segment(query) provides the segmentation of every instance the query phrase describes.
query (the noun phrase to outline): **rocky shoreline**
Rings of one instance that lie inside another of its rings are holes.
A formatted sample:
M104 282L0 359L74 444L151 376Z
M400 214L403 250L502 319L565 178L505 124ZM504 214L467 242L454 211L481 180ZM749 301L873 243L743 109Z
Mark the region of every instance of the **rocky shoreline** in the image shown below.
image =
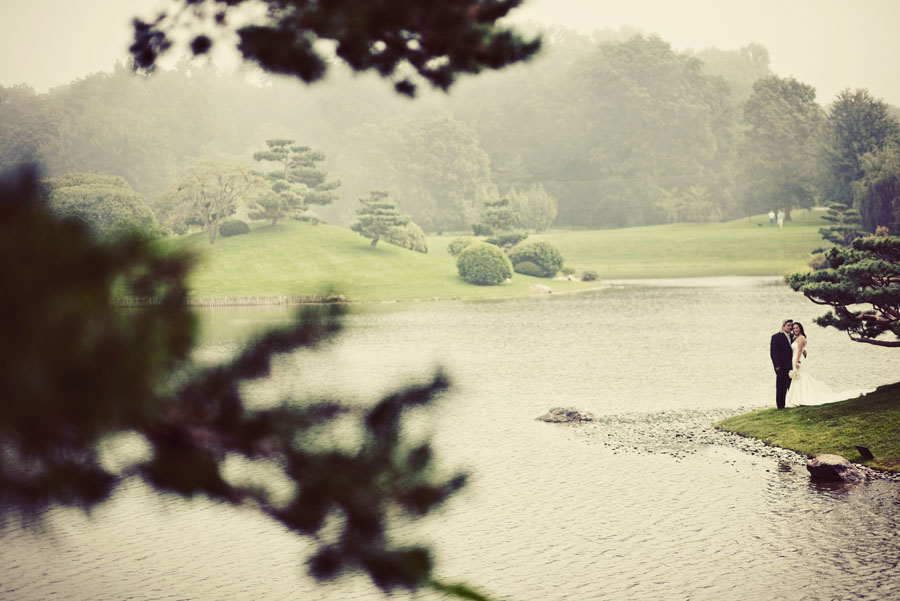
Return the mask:
M586 438L593 444L601 444L614 452L631 452L668 455L679 459L696 453L706 446L713 445L730 447L755 456L773 459L780 463L786 463L804 468L810 458L792 450L768 445L757 439L715 429L712 424L727 418L759 409L759 407L668 410L650 413L627 413L610 415L590 416L592 421L580 421L563 425L576 430L578 436ZM854 464L867 478L900 482L900 473L885 472Z

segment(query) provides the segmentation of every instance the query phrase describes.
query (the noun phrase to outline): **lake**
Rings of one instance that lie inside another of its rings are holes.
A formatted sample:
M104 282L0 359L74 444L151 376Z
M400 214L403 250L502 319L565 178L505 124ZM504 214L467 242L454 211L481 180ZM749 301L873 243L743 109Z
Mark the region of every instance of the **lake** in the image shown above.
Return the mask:
M851 342L845 334L813 325L813 318L824 311L773 278L707 278L670 280L612 281L596 292L500 301L399 303L355 306L339 339L317 352L280 358L269 382L247 390L256 403L267 403L299 392L365 404L408 382L424 380L440 365L454 384L440 404L409 425L433 436L441 467L469 471L471 483L434 516L399 530L398 537L433 543L441 579L464 582L501 600L707 600L765 598L792 600L900 598L900 482L875 480L846 488L811 484L801 457L728 441L728 435L709 432L709 422L751 409L774 406L774 377L768 354L769 338L787 317L803 322L809 338L809 370L837 390L869 388L898 381L899 352ZM384 599L365 578L353 576L320 586L303 574L306 543L251 512L204 501L155 496L135 481L87 518L72 510L53 510L45 533L7 532L0 547L0 599L144 600L295 599ZM247 334L287 322L290 311L279 307L205 310L200 360L214 360L235 353ZM593 413L599 422L581 425L548 424L534 419L559 405Z

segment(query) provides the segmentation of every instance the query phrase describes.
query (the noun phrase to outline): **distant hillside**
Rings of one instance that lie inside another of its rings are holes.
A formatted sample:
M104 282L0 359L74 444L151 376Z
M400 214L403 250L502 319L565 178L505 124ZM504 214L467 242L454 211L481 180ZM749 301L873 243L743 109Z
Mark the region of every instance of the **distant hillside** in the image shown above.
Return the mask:
M250 234L220 239L210 246L205 234L199 233L165 240L164 244L190 249L198 254L199 262L190 279L191 296L202 298L317 295L332 292L343 294L348 301L373 301L519 297L535 294L528 286L541 283L559 293L601 286L603 279L624 278L692 277L736 275L778 275L806 269L810 251L823 243L818 233L822 211L797 211L783 229L769 227L764 215L722 223L666 225L608 230L555 231L531 236L529 240L545 240L560 248L567 266L571 266L579 277L585 270L597 270L602 282L561 281L515 275L510 283L499 286L472 286L457 275L455 259L446 253L446 245L457 235L429 236L429 254L421 254L381 242L373 250L368 240L344 228L323 224L316 226L289 220L274 225L252 224Z
M594 287L597 283L553 281L516 274L510 283L498 286L476 286L463 281L457 274L455 259L445 254L421 254L381 242L373 249L368 240L344 228L322 224L315 226L300 222L286 220L275 225L253 224L249 234L219 239L211 246L203 232L166 240L165 244L189 249L197 253L199 261L190 279L191 296L202 298L265 296L295 296L322 294L332 291L344 295L348 301L374 301L470 298L500 298L535 294L528 287L536 283L550 285L554 291L567 291Z

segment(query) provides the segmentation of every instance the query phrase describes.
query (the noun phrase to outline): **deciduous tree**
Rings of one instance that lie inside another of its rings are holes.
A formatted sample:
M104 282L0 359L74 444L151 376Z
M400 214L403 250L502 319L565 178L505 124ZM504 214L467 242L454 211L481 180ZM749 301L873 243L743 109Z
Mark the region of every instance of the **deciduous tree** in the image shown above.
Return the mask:
M818 130L822 112L815 101L815 88L794 79L770 76L759 80L753 86L753 93L744 106L744 121L748 127L744 139L744 169L748 192L756 199L756 205L782 207L788 220L792 208L811 204L815 179L813 169Z
M181 173L174 188L169 193L169 201L166 219L170 226L182 226L199 225L207 231L210 244L215 242L220 223L235 213L240 202L248 203L250 195L257 193L261 185L261 180L248 169L237 165L207 161L197 161Z
M863 225L869 231L875 231L879 227L885 227L894 232L900 232L900 136L880 149L862 156L861 161L862 176L852 183L855 203L859 208Z
M555 171L556 175L545 177L545 185L559 200L560 220L573 224L605 227L641 225L661 221L656 204L665 190L701 185L712 191L719 141L716 134L722 129L723 116L728 109L728 88L721 79L705 74L699 59L673 51L670 44L657 37L634 36L626 42L602 44L569 72L566 118L559 126L565 128L567 137L560 138L544 169ZM551 187L548 182L554 177L562 181Z
M70 173L63 176L45 179L44 183L48 189L50 207L60 216L78 218L100 235L110 235L121 229L131 227L150 229L156 226L156 218L143 199L122 177L89 173Z
M549 194L540 183L521 191L512 188L508 195L511 209L518 217L518 221L521 226L533 229L537 232L542 232L549 229L557 215L558 207L556 198Z
M469 228L475 219L476 210L484 200L496 196L496 189L491 180L491 164L488 155L482 148L475 129L447 113L406 119L389 119L375 125L361 127L354 132L352 148L340 160L343 173L349 173L350 184L344 189L359 190L360 197L374 187L389 191L401 210L427 231L455 231Z
M823 169L821 183L824 197L830 201L854 207L853 182L860 180L864 174L862 158L866 153L876 153L900 135L900 123L890 115L886 103L871 96L867 90L859 89L852 92L846 88L837 97L831 107L825 125L823 139L820 149L821 164ZM868 224L864 218L863 226L869 231L874 231L874 226L883 224ZM864 216L865 211L858 207Z
M0 86L0 173L19 166L44 159L43 148L57 135L61 114L55 103L45 96L40 96L30 87L23 85L7 87Z

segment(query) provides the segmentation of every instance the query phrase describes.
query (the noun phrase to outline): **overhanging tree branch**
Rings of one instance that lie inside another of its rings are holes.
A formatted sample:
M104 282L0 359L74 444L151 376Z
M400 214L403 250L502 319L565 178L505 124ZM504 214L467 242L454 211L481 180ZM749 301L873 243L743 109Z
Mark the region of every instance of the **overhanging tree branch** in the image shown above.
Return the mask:
M530 58L540 49L540 38L526 40L510 29L497 25L497 21L521 4L521 0L437 0L430 2L415 0L351 0L341 3L306 0L176 0L178 9L163 12L150 22L135 18L133 43L130 49L137 69L152 71L161 55L171 50L174 31L183 29L191 32L190 52L195 56L208 53L213 44L213 30L233 30L229 21L239 9L250 7L266 7L266 13L261 22L234 29L239 39L237 47L245 59L255 62L268 72L295 76L308 84L325 76L328 66L319 41L333 41L337 57L356 71L374 70L382 77L394 80L395 91L414 97L420 79L446 92L460 73L476 74L485 69L498 69Z
M814 303L833 307L833 311L814 320L818 325L846 331L852 341L887 347L900 347L900 237L870 236L853 240L851 248L834 247L828 251L827 256L830 267L813 273L793 274L788 277L788 283L793 290L801 292ZM882 338L886 334L895 336L895 340Z

